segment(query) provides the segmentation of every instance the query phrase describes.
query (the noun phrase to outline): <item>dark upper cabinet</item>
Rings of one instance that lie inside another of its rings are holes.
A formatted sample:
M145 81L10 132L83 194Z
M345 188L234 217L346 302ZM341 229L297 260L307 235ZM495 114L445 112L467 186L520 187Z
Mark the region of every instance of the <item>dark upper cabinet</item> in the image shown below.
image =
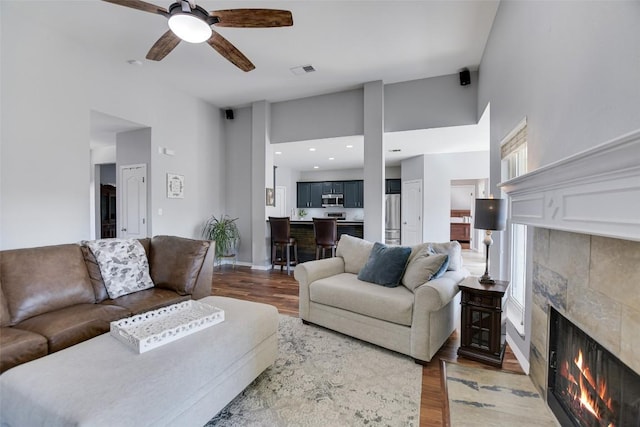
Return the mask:
M323 182L322 185L322 193L325 194L343 194L344 192L344 183L341 181L329 181L327 182Z
M357 181L344 181L344 208L363 208L363 180Z
M297 208L321 208L322 206L323 183L319 182L297 182Z
M385 186L386 190L386 194L400 194L401 192L401 180L399 179L386 179Z

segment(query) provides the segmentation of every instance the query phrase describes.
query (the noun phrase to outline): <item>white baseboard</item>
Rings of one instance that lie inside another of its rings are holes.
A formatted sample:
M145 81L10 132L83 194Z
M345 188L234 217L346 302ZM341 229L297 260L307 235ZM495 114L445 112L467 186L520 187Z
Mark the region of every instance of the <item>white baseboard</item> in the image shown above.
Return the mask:
M527 358L520 350L518 346L514 342L508 334L507 335L506 340L514 354L524 372L528 375L530 368L530 364Z

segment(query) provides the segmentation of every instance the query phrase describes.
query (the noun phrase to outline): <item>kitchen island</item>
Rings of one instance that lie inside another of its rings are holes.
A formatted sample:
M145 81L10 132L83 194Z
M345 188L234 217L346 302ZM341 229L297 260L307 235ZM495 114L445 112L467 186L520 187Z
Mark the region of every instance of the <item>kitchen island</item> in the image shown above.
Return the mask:
M315 259L316 248L312 220L291 220L290 227L291 237L296 238L298 249L298 258L300 263ZM355 237L363 238L363 221L359 221L337 220L337 234L339 239L342 234L348 234Z

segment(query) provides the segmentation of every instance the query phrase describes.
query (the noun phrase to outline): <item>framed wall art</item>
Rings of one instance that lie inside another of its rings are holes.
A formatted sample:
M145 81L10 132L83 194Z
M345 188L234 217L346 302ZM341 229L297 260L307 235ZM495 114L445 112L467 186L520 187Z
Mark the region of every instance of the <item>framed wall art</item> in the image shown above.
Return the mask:
M167 198L184 198L184 175L173 174L171 173L167 173Z
M266 188L266 206L275 206L275 202L274 189L272 188Z

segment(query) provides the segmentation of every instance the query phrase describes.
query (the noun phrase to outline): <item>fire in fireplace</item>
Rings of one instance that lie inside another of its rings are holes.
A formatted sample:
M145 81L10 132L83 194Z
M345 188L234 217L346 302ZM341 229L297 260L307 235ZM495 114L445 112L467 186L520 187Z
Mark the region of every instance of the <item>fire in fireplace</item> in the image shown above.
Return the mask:
M550 407L563 426L612 427L640 426L640 376L609 352L597 342L550 306L550 329L548 383L547 399Z

